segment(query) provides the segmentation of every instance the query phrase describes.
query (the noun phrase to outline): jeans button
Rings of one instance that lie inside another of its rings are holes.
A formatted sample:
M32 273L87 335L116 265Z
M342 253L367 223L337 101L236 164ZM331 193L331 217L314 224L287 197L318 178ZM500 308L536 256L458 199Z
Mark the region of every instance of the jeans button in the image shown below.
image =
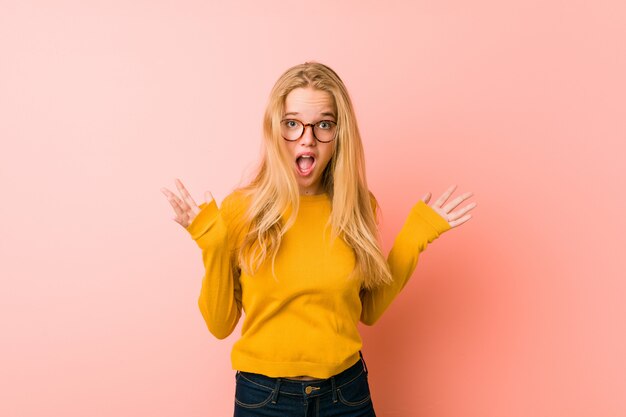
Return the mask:
M318 387L308 386L305 388L305 392L308 396L310 394L315 390L317 390L321 389Z

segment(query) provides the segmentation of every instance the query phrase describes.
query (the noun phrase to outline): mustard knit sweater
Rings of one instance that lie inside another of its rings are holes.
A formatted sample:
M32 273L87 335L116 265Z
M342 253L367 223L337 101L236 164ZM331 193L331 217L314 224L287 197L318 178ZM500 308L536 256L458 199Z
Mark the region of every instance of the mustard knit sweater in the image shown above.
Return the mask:
M436 238L452 227L423 200L414 205L387 258L394 282L371 291L361 290L360 282L346 279L355 264L354 251L340 238L330 242L330 228L324 228L331 212L331 202L327 194L300 196L300 206L295 224L284 234L275 262L276 280L272 275L270 260L252 276L248 275L232 262L231 251L242 234L238 231L246 208L241 192L235 191L226 197L220 209L214 201L200 205L201 210L186 229L201 249L205 271L198 301L199 308L210 332L220 340L232 334L244 310L245 315L240 338L234 343L231 353L232 369L262 374L272 377L290 377L306 375L318 378L327 378L343 371L358 361L362 342L357 326L360 321L367 325L373 325L407 283L417 264L419 254Z

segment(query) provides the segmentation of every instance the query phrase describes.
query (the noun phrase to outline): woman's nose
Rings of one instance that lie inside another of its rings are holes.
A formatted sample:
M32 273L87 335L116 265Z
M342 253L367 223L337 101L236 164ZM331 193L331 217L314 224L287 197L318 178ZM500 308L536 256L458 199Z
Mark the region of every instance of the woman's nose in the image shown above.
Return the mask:
M301 140L301 142L310 146L315 145L317 141L316 140L314 136L313 127L312 125L306 125L308 126L304 126L304 131Z

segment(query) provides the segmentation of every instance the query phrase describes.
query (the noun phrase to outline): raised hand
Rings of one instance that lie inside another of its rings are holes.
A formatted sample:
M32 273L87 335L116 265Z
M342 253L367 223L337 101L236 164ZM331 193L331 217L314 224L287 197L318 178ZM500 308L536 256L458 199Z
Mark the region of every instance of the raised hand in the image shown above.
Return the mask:
M473 195L473 192L468 192L454 199L444 206L443 205L458 186L453 185L436 200L430 207L434 210L449 223L452 228L456 227L466 222L472 217L470 214L465 214L478 205L475 202L468 205L461 209L455 211L451 211L464 201ZM428 204L431 196L429 191L421 200Z
M196 216L201 210L182 183L179 179L175 179L176 185L181 196L180 198L166 188L161 188L161 192L167 197L175 212L177 216L172 219L185 228L188 227ZM210 203L213 199L212 194L207 190L204 195L206 203Z

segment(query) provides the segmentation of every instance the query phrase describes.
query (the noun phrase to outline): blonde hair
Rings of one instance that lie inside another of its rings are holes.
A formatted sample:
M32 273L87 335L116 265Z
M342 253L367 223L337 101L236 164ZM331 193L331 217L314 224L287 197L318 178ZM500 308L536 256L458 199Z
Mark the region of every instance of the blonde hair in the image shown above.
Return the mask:
M249 184L241 189L250 201L246 215L248 229L244 233L236 256L243 270L249 274L254 273L271 256L273 273L275 258L283 236L295 221L299 205L299 188L288 156L283 153L281 145L280 122L284 114L286 96L294 89L310 87L327 92L333 97L337 116L337 136L333 143L334 153L322 175L322 186L332 200L332 211L327 225L331 226L333 239L340 235L355 253L355 269L350 277L356 275L362 278L361 286L369 289L392 281L390 270L381 250L375 213L376 200L367 187L363 147L352 104L345 85L336 73L328 66L315 62L306 62L288 69L276 82L270 94L263 121L263 155L257 175Z

